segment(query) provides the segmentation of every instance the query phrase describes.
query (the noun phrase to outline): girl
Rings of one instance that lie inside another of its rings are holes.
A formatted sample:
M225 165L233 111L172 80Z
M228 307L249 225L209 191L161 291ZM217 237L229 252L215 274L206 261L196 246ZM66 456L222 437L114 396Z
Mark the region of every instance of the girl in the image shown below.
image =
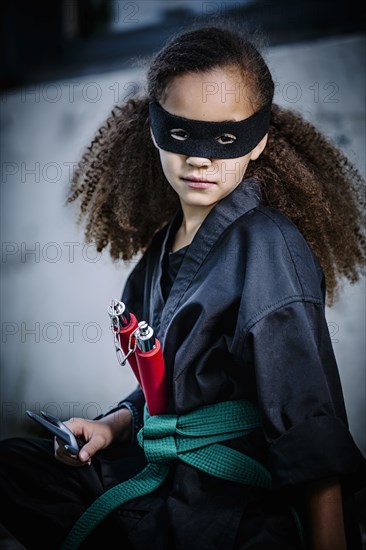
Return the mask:
M364 211L360 199L363 181L343 155L301 117L272 104L274 85L267 66L255 47L238 33L213 26L187 32L173 38L154 59L148 72L148 97L132 99L114 110L85 154L76 173L68 201L80 200L81 218L86 218L86 238L101 250L109 244L112 257L128 260L141 251L145 252L126 283L122 299L140 320L147 320L163 345L169 391L168 417L176 427L166 431L163 417L145 417L145 425L136 444L136 435L144 423L144 396L141 387L94 422L76 418L67 425L86 442L76 460L56 444L56 461L52 461L49 440L3 442L3 493L8 498L5 524L29 548L58 548L77 519L101 494L100 514L86 515L71 532L65 547L105 545L105 536L118 537L124 548L147 549L296 549L305 546L319 550L339 550L358 543L356 532L344 528L342 503L365 483L365 461L349 433L337 368L324 314L325 282L329 305L334 301L340 276L355 282L365 261L363 234ZM178 443L194 437L190 427L186 439L180 425L198 417L198 430L210 430L210 441L188 452L180 451ZM151 457L149 434L156 424L162 431L155 436L170 456ZM120 492L104 492L122 482Z

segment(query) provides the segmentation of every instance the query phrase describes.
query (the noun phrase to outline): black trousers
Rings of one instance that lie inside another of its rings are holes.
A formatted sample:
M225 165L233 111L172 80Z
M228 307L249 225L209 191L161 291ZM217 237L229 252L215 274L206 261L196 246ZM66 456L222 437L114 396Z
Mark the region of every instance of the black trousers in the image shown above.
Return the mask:
M49 550L60 548L72 526L91 503L116 482L101 475L101 460L108 462L109 452L99 453L99 458L93 459L93 465L77 468L70 467L54 459L53 439L13 438L0 442L0 492L3 505L0 522L28 549ZM93 539L84 542L82 548L108 547L108 542L123 537L117 511L108 517L93 533ZM121 481L133 476L145 466L146 462L140 449L135 446L121 444L120 452L124 455L124 469L119 476ZM131 547L126 540L122 547L127 549Z
M113 548L117 545L123 549L156 550L190 549L223 550L230 548L238 550L299 550L301 546L296 527L288 510L270 496L254 488L238 488L238 493L229 495L224 491L218 494L217 486L221 481L206 474L197 478L197 471L182 464L181 472L178 464L161 487L149 495L136 499L117 509L104 520L84 542L80 548ZM51 550L60 548L72 526L89 505L108 488L133 476L143 469L146 463L142 450L136 445L125 444L115 445L97 454L91 466L73 468L55 460L53 454L53 439L14 438L0 442L0 492L3 505L0 522L29 550ZM233 502L240 503L237 507L229 508ZM232 484L234 492L237 484Z

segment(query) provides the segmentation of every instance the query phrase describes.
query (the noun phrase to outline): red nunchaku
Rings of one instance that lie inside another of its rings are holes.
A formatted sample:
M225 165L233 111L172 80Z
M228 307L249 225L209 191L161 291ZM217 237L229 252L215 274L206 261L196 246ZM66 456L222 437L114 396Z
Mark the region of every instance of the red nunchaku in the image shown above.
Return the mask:
M154 415L165 414L167 409L167 383L166 372L162 350L159 340L155 337L153 329L144 321L138 322L135 316L129 312L124 303L113 299L111 305L107 310L111 318L111 327L114 333L114 338L117 357L120 364L123 365L128 361L144 393L148 410L150 415Z

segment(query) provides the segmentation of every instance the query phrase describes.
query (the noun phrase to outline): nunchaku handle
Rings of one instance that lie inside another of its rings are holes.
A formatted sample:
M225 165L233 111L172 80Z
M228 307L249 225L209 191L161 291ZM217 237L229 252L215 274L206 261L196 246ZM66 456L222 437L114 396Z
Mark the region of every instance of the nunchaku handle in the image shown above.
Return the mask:
M139 322L135 316L126 307L124 303L113 299L111 305L107 310L111 318L111 327L114 333L116 352L120 364L123 365L128 361L144 393L148 410L150 415L164 414L168 406L167 397L168 394L166 372L163 354L160 342L155 338L153 329L145 321Z
M167 382L165 365L160 342L155 337L155 346L152 350L144 352L137 347L135 352L141 380L141 384L144 392L147 406L150 415L155 415L164 414L167 409Z

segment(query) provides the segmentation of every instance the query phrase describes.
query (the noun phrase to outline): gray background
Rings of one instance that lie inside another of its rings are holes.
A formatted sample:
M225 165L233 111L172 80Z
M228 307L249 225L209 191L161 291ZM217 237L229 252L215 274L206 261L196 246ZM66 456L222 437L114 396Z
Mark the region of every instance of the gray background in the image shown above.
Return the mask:
M67 418L73 415L91 418L126 395L136 385L129 368L119 368L114 352L107 311L111 298L119 298L125 280L134 263L113 263L107 252L99 256L92 247L85 247L82 229L76 226L74 208L63 206L70 179L70 171L100 123L105 119L114 105L123 101L143 85L141 69L132 69L37 84L5 94L1 99L2 152L1 205L2 260L1 265L2 335L1 368L1 437L29 432L33 428L24 413L27 408L46 411ZM299 111L335 141L365 176L365 69L363 55L365 40L361 35L348 35L271 48L265 53L277 84L276 102ZM351 430L360 448L366 453L365 416L365 280L356 285L344 284L339 302L331 309L327 309L327 318L342 380Z

